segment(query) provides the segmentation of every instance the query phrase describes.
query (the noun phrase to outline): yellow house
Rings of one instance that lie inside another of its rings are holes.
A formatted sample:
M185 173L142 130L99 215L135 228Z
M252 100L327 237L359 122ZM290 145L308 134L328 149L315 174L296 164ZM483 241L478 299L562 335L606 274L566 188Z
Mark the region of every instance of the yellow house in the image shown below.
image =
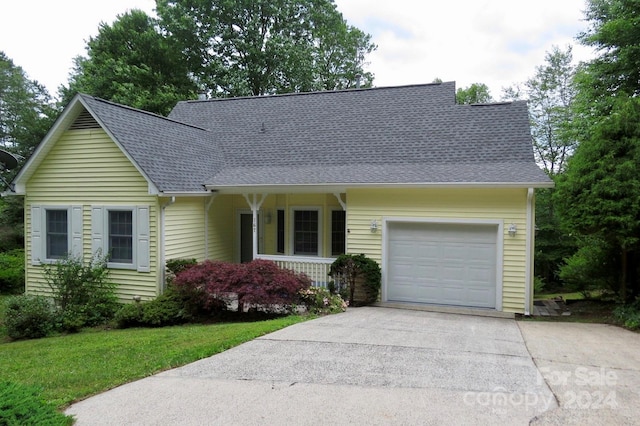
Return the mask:
M460 306L527 314L533 309L534 188L553 186L534 161L527 108L524 102L456 106L454 82L423 85L180 102L167 118L80 94L69 104L12 184L16 194L25 194L26 290L30 293L46 292L41 266L71 253L89 260L95 252L109 253L109 268L122 300L153 298L163 291L165 261L176 258L213 259L234 262L265 258L306 273L320 286L326 285L328 265L341 253L363 253L379 262L383 272L382 301Z

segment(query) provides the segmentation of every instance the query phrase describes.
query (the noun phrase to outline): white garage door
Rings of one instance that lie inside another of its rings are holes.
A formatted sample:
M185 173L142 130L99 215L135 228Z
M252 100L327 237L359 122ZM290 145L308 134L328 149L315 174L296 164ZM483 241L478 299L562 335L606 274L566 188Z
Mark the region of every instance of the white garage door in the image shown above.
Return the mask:
M496 248L497 226L484 225L436 224L426 223L390 222L388 226L387 283L387 300L476 307L496 308Z

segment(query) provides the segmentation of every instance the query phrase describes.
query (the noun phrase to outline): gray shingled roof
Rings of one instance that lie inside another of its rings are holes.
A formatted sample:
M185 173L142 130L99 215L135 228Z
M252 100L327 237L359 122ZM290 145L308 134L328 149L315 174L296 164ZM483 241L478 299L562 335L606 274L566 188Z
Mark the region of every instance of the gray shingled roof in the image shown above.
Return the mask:
M546 185L551 181L534 162L526 102L479 105L455 105L455 83L437 84L199 101L179 102L168 119L83 95L82 99L162 192L205 191L204 185L214 188L249 186L395 184L499 184Z
M205 191L203 184L208 176L221 168L223 164L223 151L217 142L211 138L211 132L191 125L177 122L154 114L127 107L85 95L81 95L83 101L97 117L106 130L112 134L161 192L182 192Z
M534 162L526 102L479 105L455 105L455 83L437 84L260 97L180 102L170 114L170 118L209 129L224 148L225 166L209 175L205 183L210 186L357 184L377 183L390 184L478 183L517 184L546 183L551 182Z

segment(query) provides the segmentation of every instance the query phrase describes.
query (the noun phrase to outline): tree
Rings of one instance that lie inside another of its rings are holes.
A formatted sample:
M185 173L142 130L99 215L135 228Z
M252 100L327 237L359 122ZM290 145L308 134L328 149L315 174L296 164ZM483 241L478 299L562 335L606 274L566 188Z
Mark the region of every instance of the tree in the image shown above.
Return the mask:
M640 46L638 42L640 38L640 3L636 0L587 0L585 19L591 23L589 30L580 34L578 38L583 44L596 48L599 53L598 57L590 62L588 66L588 72L592 77L589 81L589 92L598 94L595 100L603 101L610 97L621 94L628 96L635 96L640 95Z
M191 78L187 65L180 51L171 44L171 40L163 36L157 26L156 21L140 10L133 10L118 16L112 26L101 22L98 36L90 38L87 47L87 57L75 57L75 68L69 80L69 86L61 89L66 104L76 93L81 92L109 100L160 114L168 114L178 101L197 97L197 86Z
M575 96L575 89L573 83L576 68L573 64L572 48L568 46L564 51L554 46L551 52L547 52L545 56L545 64L536 68L536 74L525 83L526 91L528 98L534 149L536 159L550 176L562 171L569 156L575 147L576 143L575 135L572 131L572 106Z
M597 48L598 57L581 66L576 76L577 92L572 120L580 142L573 157L569 161L565 175L559 180L555 197L564 227L575 235L580 246L578 252L569 259L561 274L566 277L577 276L592 277L612 288L623 301L629 301L640 293L639 275L640 255L640 183L637 176L640 171L640 100L640 49L636 41L640 38L640 2L628 0L588 0L585 15L590 25L589 30L579 35L581 43Z
M474 83L466 88L461 88L457 89L456 94L456 102L459 104L468 104L489 103L493 102L493 98L491 97L489 89L487 85L483 83Z
M619 267L615 277L617 285L614 289L623 300L629 301L640 294L639 270L640 250L640 98L617 98L610 114L591 126L591 138L582 142L569 162L566 173L558 181L555 200L565 227L583 237L603 241L599 245L607 248L605 255L615 257L614 261Z
M19 169L33 152L38 144L43 138L57 116L58 112L45 88L35 81L30 80L22 68L14 64L12 60L7 57L5 53L0 51L0 148L19 156L19 166L12 170L0 170L0 174L7 181L11 181ZM23 202L22 197L9 197L0 199L0 250L6 250L21 246L23 242L22 234ZM7 188L1 187L0 192Z
M370 36L347 24L331 0L157 0L157 12L166 35L180 46L189 67L201 89L214 96L243 96L304 91L342 89L352 87L362 81L362 86L370 86L374 77L363 69L366 55L377 47L370 42Z

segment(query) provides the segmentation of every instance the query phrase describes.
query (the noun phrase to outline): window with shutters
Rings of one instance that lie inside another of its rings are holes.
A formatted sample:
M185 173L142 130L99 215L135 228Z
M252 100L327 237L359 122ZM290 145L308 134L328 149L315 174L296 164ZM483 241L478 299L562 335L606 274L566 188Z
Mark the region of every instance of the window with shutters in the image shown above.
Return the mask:
M91 229L92 253L100 251L108 257L107 267L115 269L135 269L139 272L150 272L150 246L149 207L145 206L132 207L124 206L92 206L92 220Z
M82 256L83 248L83 206L61 206L41 205L33 204L30 210L30 239L31 243L30 260L32 265L39 265L43 263L52 263L67 256Z

